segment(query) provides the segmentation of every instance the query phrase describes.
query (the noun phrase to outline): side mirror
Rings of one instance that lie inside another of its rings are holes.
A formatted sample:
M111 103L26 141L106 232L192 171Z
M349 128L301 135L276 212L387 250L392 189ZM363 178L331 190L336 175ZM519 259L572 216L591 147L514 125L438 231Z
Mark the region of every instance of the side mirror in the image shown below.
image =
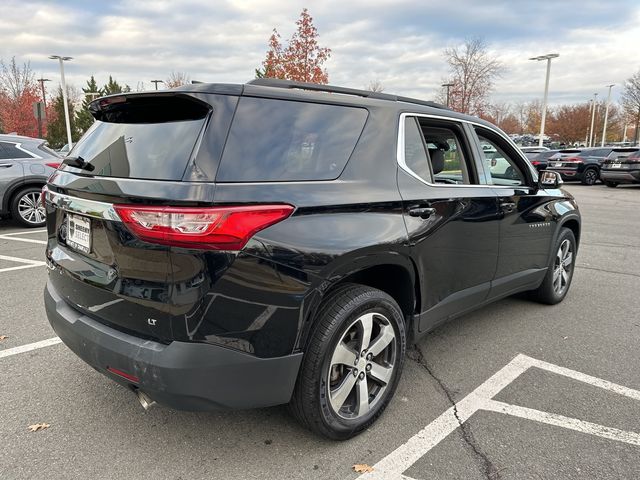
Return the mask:
M554 189L559 188L559 186L563 184L563 181L560 174L558 172L545 170L540 173L538 184L539 189Z

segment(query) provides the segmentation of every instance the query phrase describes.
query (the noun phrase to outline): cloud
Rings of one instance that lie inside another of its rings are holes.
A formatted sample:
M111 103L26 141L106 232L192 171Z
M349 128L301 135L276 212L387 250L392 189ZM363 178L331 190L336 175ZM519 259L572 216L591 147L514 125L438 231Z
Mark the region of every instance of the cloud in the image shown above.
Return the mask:
M331 0L309 6L320 35L320 44L332 47L332 56L327 65L332 83L359 88L378 78L387 91L425 98L433 98L448 71L441 52L448 46L461 44L467 37L480 36L486 40L491 50L506 65L505 73L496 83L493 96L500 101L527 101L541 97L544 79L544 62L527 61L530 56L559 51L560 57L552 62L550 103L583 102L596 91L604 94L604 84L620 84L638 68L636 51L640 35L640 6L634 1L619 1L614 4L600 1L484 1L460 0L444 2L425 1L357 0L348 3ZM275 26L285 39L294 31L294 23L305 4L298 1L211 1L123 0L108 2L5 0L0 22L0 57L6 59L14 55L20 60L30 60L35 72L56 80L59 76L56 64L46 58L51 54L65 54L75 58L64 66L68 81L80 87L92 73L101 84L111 74L120 82L133 86L157 78L166 78L171 71L183 71L200 81L243 83L250 79L264 57L268 37Z

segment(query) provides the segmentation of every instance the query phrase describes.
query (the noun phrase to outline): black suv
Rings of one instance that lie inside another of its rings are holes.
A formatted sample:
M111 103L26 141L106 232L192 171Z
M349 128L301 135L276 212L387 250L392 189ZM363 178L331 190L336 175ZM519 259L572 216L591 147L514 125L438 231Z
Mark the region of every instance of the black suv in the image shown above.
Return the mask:
M598 147L596 148L566 149L559 151L547 160L547 170L558 172L561 176L563 180L579 180L582 184L591 186L595 184L600 177L600 170L603 163L613 149L612 147Z
M601 170L601 179L607 187L615 188L620 184L636 184L640 183L640 147L627 147L625 148L615 148L603 163Z
M48 235L46 254L49 276L44 296L49 321L64 343L98 371L135 391L144 407L156 402L178 409L252 408L288 403L294 415L309 428L335 440L349 438L375 422L393 396L401 374L407 345L446 320L517 292L530 291L533 298L550 305L562 301L570 286L580 234L580 214L572 196L558 188L558 174L536 171L507 136L488 122L453 112L434 103L380 93L275 80L257 80L245 85L197 84L163 92L122 94L95 100L90 107L96 121L47 184L45 195Z

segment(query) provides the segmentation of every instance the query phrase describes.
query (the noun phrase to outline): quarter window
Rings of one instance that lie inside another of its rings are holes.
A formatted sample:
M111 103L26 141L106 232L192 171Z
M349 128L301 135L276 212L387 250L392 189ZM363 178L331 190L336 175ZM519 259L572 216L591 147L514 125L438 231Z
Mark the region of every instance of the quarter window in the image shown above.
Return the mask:
M16 159L33 158L31 155L20 149L14 144L5 142L0 142L0 159Z

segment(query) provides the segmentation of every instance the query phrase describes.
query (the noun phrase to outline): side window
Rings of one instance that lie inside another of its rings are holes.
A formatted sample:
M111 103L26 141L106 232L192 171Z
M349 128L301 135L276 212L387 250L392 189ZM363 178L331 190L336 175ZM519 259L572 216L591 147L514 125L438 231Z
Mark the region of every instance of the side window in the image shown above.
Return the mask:
M4 152L4 158L13 159L33 158L31 155L16 147L16 145L12 143L6 143L5 141L2 145Z
M0 160L8 159L12 158L9 156L9 152L3 147L7 144L4 142L0 142Z
M410 170L426 182L431 182L432 177L430 167L429 160L422 135L415 117L405 117L405 132L404 130L405 141L404 150L405 164Z
M435 184L475 184L473 168L470 166L471 156L466 153L463 130L457 125L446 122L433 121L427 118L419 118L421 130L427 147Z
M494 185L509 186L518 186L527 184L526 178L521 167L516 159L508 153L512 149L496 135L482 129L476 127L476 132L484 155L485 165L485 169L489 172Z

